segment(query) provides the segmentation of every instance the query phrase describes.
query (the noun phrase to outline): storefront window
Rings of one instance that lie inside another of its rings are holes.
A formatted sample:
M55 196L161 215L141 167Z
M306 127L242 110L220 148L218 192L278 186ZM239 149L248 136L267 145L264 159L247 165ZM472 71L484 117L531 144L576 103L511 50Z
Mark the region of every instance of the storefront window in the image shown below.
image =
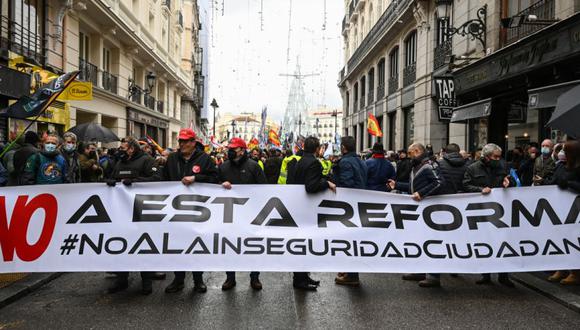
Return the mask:
M488 143L488 118L481 118L479 119L474 119L469 121L469 144L470 146L469 151L475 151L483 146Z

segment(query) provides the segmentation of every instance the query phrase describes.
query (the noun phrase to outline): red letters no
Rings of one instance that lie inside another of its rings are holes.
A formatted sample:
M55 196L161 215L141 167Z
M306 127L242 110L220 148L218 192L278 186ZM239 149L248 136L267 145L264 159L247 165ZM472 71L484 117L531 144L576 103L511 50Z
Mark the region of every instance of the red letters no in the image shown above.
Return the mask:
M4 261L12 261L14 256L15 250L18 257L23 261L29 262L38 259L46 250L52 238L56 224L58 205L56 198L52 195L48 194L42 194L35 197L27 203L28 196L19 196L16 202L11 218L10 225L8 225L7 218L5 196L0 196L0 244ZM27 239L27 233L32 215L39 209L45 210L45 217L42 230L40 237L36 243L32 245L28 244Z

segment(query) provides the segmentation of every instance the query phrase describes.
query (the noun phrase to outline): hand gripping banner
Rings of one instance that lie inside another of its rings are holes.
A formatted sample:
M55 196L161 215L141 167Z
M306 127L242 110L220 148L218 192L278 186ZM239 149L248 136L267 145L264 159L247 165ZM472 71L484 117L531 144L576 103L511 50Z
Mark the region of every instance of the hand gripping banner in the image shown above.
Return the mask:
M101 184L90 184L14 187L0 189L0 242L1 252L0 273L22 272L93 271L162 271L185 270L216 271L266 271L466 273L513 272L580 268L580 196L553 187L494 189L490 195L468 194L437 196L416 203L409 196L361 190L340 189L335 193L306 194L303 186L283 185L235 185L228 191L219 185L197 184L187 187L180 183L160 182L111 187Z

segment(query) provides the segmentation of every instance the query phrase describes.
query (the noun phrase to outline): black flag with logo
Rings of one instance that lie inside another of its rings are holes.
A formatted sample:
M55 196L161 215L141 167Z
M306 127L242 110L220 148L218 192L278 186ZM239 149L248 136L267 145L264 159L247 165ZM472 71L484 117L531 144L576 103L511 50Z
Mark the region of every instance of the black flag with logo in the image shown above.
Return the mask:
M68 86L73 81L80 72L81 71L76 71L64 74L51 81L49 84L40 88L31 96L23 96L15 103L4 109L0 110L0 115L9 117L22 119L36 116L45 111Z

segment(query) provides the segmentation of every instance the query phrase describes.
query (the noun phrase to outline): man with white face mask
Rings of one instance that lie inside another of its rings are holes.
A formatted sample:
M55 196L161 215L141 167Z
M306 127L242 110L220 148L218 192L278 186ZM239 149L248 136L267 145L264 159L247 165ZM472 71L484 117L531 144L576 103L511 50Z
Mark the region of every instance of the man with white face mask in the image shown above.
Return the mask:
M81 173L80 164L78 159L77 146L77 137L74 133L70 132L66 132L63 136L64 143L60 146L60 152L66 161L67 165L67 169L66 178L67 183L77 183L81 182Z
M555 161L552 156L554 144L550 139L545 139L541 145L541 156L536 159L534 165L533 186L545 185L551 178L554 173L555 167Z
M66 161L59 151L58 148L60 144L58 136L52 133L45 136L42 144L42 148L40 152L29 157L26 163L22 177L22 182L27 185L42 184L58 184L67 183L66 179L67 165Z

